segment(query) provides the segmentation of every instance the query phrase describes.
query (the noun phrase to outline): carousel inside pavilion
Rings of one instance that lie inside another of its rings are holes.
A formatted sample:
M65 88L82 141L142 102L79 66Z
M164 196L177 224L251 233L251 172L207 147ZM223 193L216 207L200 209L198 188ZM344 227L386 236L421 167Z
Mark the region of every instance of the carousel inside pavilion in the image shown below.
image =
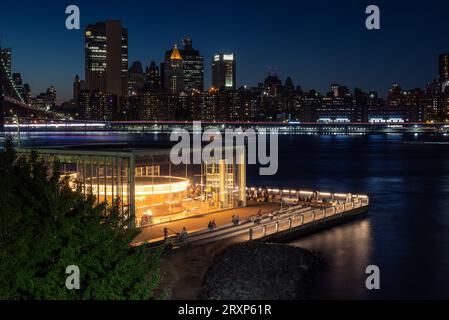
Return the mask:
M246 165L244 160L244 153L234 152L233 159L223 159L207 163L174 165L170 159L170 148L139 148L117 145L87 146L83 145L52 148L41 148L36 150L40 156L49 161L58 160L61 170L61 175L69 177L71 187L80 189L85 195L92 193L98 202L106 202L111 205L116 203L124 215L129 215L130 227L141 227L190 217L232 208L246 206ZM29 153L32 149L20 149L20 153ZM243 157L238 162L237 157Z

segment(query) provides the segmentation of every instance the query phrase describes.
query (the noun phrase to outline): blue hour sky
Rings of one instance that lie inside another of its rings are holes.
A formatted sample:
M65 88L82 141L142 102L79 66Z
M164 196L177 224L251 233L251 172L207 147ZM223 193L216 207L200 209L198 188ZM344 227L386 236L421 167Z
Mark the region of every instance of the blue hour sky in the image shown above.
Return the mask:
M87 1L34 1L22 0L2 4L0 15L0 31L3 35L2 47L11 47L13 51L13 72L21 72L24 82L30 83L33 95L40 93L50 85L56 85L59 103L71 97L73 77L78 74L84 79L84 51L83 26L107 19L120 19L129 32L129 61L140 60L145 66L151 59L161 63L164 52L176 42L180 45L182 37L187 36L193 40L193 46L205 56L205 76L206 86L210 85L210 67L213 54L219 52L235 52L237 59L237 81L239 85L255 85L263 80L270 70L277 72L283 81L290 75L295 84L307 89L315 88L324 94L332 83L346 84L349 88L360 87L366 90L376 90L383 96L394 81L406 88L421 87L437 76L437 58L439 53L449 52L449 28L448 24L449 2L444 0L410 1L397 0L381 1L338 1L260 0L188 1L95 0ZM365 27L365 8L370 4L379 5L381 12L381 31L368 31ZM65 25L65 7L70 4L79 5L81 12L81 30L66 30Z

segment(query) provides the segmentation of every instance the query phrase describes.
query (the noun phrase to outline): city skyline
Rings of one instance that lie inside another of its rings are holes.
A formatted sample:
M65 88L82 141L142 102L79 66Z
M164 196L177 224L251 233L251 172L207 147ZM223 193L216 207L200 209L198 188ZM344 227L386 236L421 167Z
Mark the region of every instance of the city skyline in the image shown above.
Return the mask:
M43 92L52 84L56 87L59 104L71 97L74 74L84 75L83 29L89 24L108 19L120 19L123 26L129 30L129 64L139 59L145 67L152 60L163 62L164 52L187 36L193 40L193 44L204 56L206 89L211 85L211 67L213 55L220 52L234 52L238 58L237 87L242 85L255 86L265 78L269 71L275 72L284 80L290 75L295 85L301 85L305 90L316 89L324 94L331 83L340 83L352 89L360 87L366 90L374 90L384 97L392 83L397 82L404 88L422 87L436 77L438 69L436 56L440 53L449 51L445 41L444 10L449 4L439 3L440 11L430 19L430 11L420 4L407 2L407 6L402 6L401 15L397 17L397 6L401 6L401 1L391 4L380 1L382 28L376 32L364 29L365 3L301 5L291 2L278 8L267 10L266 6L255 7L253 1L248 1L238 6L239 10L233 10L232 20L226 19L226 14L230 9L211 4L175 4L178 10L170 16L165 15L161 4L135 4L123 9L117 2L100 1L90 5L83 1L78 2L81 12L81 30L70 31L64 28L66 2L61 2L43 12L39 5L21 3L13 4L6 19L2 19L0 29L3 34L2 48L11 47L13 51L12 71L22 73L23 82L31 85L33 96ZM35 35L28 15L38 16L43 21L39 29L40 38ZM202 29L201 24L210 24L210 20L216 20L217 27L211 31ZM12 20L24 22L13 28L7 22ZM154 13L143 19L141 11ZM231 7L238 4L231 1L226 5ZM18 35L28 31L28 38ZM46 50L29 50L43 46ZM337 45L343 49L337 50L331 49ZM323 27L315 31L318 23ZM372 50L374 43L378 49ZM400 46L397 37L401 38Z

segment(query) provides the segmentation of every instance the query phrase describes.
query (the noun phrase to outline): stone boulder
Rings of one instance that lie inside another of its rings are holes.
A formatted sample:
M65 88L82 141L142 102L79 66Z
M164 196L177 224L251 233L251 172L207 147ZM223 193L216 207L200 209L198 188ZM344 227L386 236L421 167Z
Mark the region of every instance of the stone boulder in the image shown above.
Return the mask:
M317 254L303 249L282 244L275 244L256 242L247 242L230 246L217 255L205 275L201 295L201 299L224 300L278 300L309 299L313 291L313 282L314 274L324 265L321 257Z

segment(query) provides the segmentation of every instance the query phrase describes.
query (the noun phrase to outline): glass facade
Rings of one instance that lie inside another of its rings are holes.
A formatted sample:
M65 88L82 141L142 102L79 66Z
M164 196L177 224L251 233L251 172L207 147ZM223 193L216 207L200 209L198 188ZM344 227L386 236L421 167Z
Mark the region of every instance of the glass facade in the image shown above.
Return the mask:
M117 96L126 96L128 93L128 29L122 28L120 20L108 20L87 26L84 33L85 39L85 76L87 89L91 91L97 90L104 93L113 94Z
M92 193L96 198L98 202L116 203L124 215L131 215L130 227L134 227L134 202L131 195L133 191L134 179L132 163L133 159L132 155L111 153L107 152L97 152L57 149L38 149L39 156L50 162L57 160L59 161L62 176L69 176L69 182L73 189L79 188L86 195ZM19 153L27 153L31 150L18 150Z
M51 162L56 159L60 162L62 175L69 177L70 184L74 189L79 188L85 194L93 194L99 203L117 204L124 216L131 218L129 227L142 227L236 207L246 206L246 173L244 155L235 154L240 157L238 165L235 158L229 161L223 160L195 165L187 164L173 165L170 159L170 150L165 149L157 150L123 150L118 151L88 150L81 147L67 147L58 149L40 149L36 150L40 156ZM21 149L20 153L27 153L31 150Z
M214 55L212 66L212 87L222 90L236 90L236 62L234 53L223 54L224 53Z

